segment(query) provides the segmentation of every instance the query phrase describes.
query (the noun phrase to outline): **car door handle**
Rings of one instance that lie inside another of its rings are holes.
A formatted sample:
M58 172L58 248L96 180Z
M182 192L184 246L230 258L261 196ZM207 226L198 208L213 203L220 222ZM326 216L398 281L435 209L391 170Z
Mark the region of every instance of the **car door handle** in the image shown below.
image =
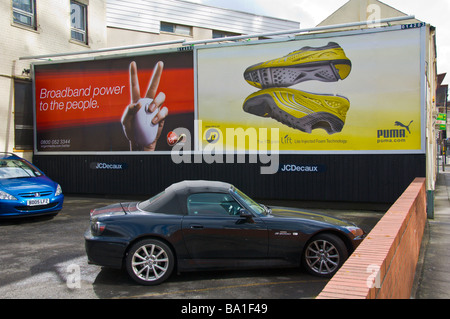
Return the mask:
M203 227L203 225L195 224L191 224L190 227L192 229L202 229Z

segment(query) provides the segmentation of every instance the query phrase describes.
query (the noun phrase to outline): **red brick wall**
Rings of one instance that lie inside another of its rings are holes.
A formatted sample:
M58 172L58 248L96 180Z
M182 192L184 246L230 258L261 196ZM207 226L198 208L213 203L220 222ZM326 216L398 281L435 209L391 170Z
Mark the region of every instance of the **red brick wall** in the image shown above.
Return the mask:
M360 245L320 293L317 299L409 299L412 287L423 234L427 217L426 210L426 191L424 178L416 178L371 231Z

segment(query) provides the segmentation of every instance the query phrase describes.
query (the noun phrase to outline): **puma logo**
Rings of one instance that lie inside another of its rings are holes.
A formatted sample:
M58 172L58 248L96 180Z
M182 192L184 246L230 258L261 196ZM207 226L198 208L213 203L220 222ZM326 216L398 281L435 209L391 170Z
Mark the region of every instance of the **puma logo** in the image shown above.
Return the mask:
M405 128L408 132L410 135L411 133L409 128L410 126L413 122L414 121L409 121L411 122L407 125L404 125L404 124L398 121L396 121L394 125L397 126L399 126Z

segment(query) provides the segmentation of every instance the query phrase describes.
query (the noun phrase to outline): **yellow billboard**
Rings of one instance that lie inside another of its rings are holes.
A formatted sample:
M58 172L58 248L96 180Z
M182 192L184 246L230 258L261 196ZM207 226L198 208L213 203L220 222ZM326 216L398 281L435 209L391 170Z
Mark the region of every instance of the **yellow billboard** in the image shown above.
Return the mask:
M197 67L197 88L198 148L211 147L212 141L225 150L252 151L276 149L288 153L317 152L363 152L416 153L423 152L421 81L422 56L421 51L421 28L404 30L398 29L388 31L372 30L342 34L336 37L312 36L285 41L270 41L254 43L208 46L196 49ZM258 134L265 128L268 133ZM276 129L278 134L269 134ZM226 138L228 131L232 138Z

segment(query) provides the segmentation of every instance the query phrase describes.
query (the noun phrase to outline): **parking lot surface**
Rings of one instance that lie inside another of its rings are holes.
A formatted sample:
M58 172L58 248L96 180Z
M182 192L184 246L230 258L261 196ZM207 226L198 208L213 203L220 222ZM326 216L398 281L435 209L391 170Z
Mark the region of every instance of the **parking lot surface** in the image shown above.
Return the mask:
M63 210L54 218L39 217L16 220L0 220L0 237L2 241L0 249L0 296L4 299L108 299L112 298L127 299L281 299L315 298L326 284L327 280L309 275L301 269L280 269L198 272L175 274L166 282L158 286L145 287L135 284L124 271L107 269L88 264L85 252L83 235L89 224L89 213L91 209L122 201L118 198L66 196ZM319 211L355 222L368 233L384 214L379 211L356 210L309 209Z

